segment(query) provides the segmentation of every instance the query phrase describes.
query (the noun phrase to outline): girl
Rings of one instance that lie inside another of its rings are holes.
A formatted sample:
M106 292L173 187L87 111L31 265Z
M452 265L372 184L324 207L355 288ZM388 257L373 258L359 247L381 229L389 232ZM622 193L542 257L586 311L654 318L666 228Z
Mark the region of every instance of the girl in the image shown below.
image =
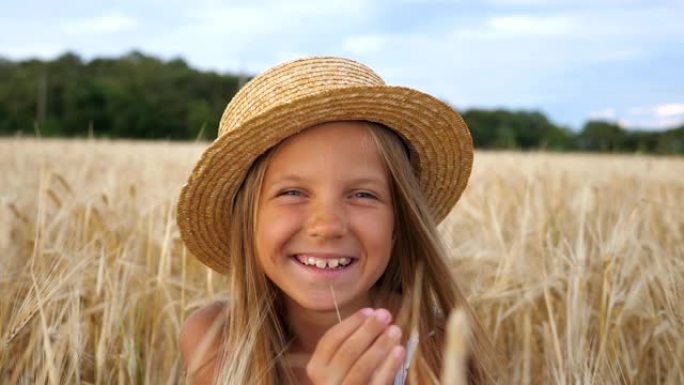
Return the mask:
M253 79L235 95L222 116L217 140L204 152L180 195L177 213L178 227L189 250L205 264L230 278L230 300L199 309L186 320L180 333L181 351L191 384L424 384L439 383L446 318L453 308L463 308L470 316L471 327L468 381L473 384L488 383L486 339L452 277L435 227L445 217L465 188L472 162L472 142L464 121L449 106L430 96L409 88L388 86L369 68L348 59L326 57L297 60L274 67Z

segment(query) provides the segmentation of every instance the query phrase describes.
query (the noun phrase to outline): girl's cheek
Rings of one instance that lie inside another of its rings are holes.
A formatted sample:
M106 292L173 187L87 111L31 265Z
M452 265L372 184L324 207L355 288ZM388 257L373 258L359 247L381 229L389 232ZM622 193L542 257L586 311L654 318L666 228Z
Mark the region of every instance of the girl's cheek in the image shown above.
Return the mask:
M303 216L300 210L294 209L290 207L269 207L261 211L258 217L257 238L266 243L270 240L273 243L280 243L286 240L286 238L298 231L303 222Z
M357 216L355 228L360 229L364 229L364 233L367 234L369 238L371 238L380 245L385 246L392 243L391 242L394 231L394 217L392 212L388 210L378 212L374 212L369 214Z

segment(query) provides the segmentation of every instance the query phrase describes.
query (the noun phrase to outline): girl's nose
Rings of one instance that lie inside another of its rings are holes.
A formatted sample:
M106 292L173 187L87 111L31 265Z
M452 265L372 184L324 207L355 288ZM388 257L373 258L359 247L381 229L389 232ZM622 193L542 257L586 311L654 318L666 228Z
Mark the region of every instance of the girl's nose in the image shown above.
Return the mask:
M338 204L331 202L319 202L313 209L307 222L307 232L309 236L322 239L332 239L342 237L347 232L347 225L345 216L343 210Z

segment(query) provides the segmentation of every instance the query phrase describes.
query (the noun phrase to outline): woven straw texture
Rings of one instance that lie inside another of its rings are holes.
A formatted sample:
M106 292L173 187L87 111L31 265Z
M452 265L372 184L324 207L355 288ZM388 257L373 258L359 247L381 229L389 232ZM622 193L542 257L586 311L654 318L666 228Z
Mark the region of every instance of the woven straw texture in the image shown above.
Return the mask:
M177 220L181 235L189 251L209 267L223 274L230 270L231 260L228 251L231 223L229 211L238 188L256 158L284 139L306 128L325 122L349 120L361 120L381 123L391 128L403 138L411 149L413 162L424 194L436 222L440 222L449 212L465 188L472 167L472 141L466 125L458 113L434 97L410 88L389 86L368 67L347 59L331 57L318 57L297 60L279 65L254 78L235 95L222 115L218 137L204 152L181 191L177 208Z

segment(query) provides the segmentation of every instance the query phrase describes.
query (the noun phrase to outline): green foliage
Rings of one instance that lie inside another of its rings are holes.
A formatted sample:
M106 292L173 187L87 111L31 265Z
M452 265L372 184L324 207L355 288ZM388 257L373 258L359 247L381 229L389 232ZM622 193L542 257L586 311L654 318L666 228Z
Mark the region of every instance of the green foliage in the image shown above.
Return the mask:
M588 121L585 125L578 138L581 147L588 150L615 151L622 148L625 135L625 133L620 126L614 123L602 121Z
M11 135L17 132L38 133L43 136L86 136L92 131L95 135L119 138L166 139L195 139L202 129L204 138L215 137L219 119L226 103L238 90L238 77L193 70L180 58L165 62L138 52L132 52L118 59L98 59L85 63L76 55L67 53L52 61L46 62L31 60L15 63L5 60L0 62L0 135Z
M526 150L535 149L570 150L574 145L572 134L568 131L551 123L542 113L534 111L530 112L526 111L488 110L473 109L466 111L462 114L470 129L476 147L484 148L507 149L517 148Z
M220 116L227 103L237 91L242 82L238 76L196 71L180 58L165 61L134 51L118 58L98 58L86 63L74 53L67 53L51 61L29 60L18 62L0 59L0 135L13 135L20 132L28 135L82 137L93 135L100 137L154 139L215 139ZM476 148L533 150L531 149L636 152L666 154L684 154L684 126L666 131L658 132L625 130L615 123L602 121L588 121L578 134L550 122L545 115L537 111L520 111L471 109L461 113L470 128Z
M577 136L577 145L579 149L591 151L628 152L665 154L680 154L684 153L684 125L678 128L658 132L633 130L628 131L623 129L615 123L603 121L589 121L584 126L582 130Z

